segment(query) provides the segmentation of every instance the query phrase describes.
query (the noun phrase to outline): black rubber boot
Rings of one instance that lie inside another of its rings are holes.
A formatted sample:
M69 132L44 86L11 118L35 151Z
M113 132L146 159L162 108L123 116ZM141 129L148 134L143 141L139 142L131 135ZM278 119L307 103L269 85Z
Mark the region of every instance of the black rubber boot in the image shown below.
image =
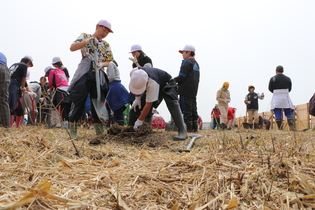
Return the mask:
M295 119L291 118L288 118L287 121L289 125L291 131L296 131L296 126Z
M282 122L282 118L281 120L276 120L277 126L278 126L278 130L283 130Z
M129 112L129 117L128 126L134 126L134 124L138 118L138 117L137 113L132 110Z
M221 130L226 130L227 129L227 125L225 123L221 123L219 126Z
M192 126L193 132L198 132L198 123L194 121L193 120Z
M191 133L189 132L193 132L193 128L191 120L190 122L185 122L186 127L187 131L187 132Z
M173 140L185 140L187 137L187 132L186 128L182 114L179 104L177 100L173 100L168 106L168 108L176 126L177 126L178 130L178 135L174 137L173 136Z

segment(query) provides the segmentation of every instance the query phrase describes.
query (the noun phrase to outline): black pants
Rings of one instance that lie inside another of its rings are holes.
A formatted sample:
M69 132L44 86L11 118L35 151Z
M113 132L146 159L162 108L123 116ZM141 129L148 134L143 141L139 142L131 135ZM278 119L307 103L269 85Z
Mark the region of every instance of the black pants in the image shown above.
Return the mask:
M212 129L215 129L217 126L219 129L220 119L221 118L213 118L213 124Z
M170 81L164 85L162 89L159 93L159 97L158 100L153 103L151 109L146 118L147 119L145 120L150 119L150 121L153 114L152 111L153 107L156 108L160 105L159 104L163 101L164 98L166 104L168 108L172 106L174 100L178 101L177 94L177 85L174 80L173 81L170 77ZM130 110L129 115L129 121L128 125L131 126L133 126L135 122L138 118L140 115L142 110L145 105L146 101L145 103L146 94L145 93L141 95L141 109L140 109L137 107L135 112L133 109Z
M192 97L180 96L180 105L182 112L184 116L184 121L189 123L190 122L197 122L198 118L197 107L196 97Z
M76 104L72 102L71 105L69 116L69 122L77 122L81 119L83 111L84 111L85 107L85 103L88 96L92 97L96 97L97 93L96 86L96 82L91 80L88 80L86 83L86 88L87 94L79 101ZM101 122L95 110L93 103L91 103L91 111L94 124L95 123L101 123Z

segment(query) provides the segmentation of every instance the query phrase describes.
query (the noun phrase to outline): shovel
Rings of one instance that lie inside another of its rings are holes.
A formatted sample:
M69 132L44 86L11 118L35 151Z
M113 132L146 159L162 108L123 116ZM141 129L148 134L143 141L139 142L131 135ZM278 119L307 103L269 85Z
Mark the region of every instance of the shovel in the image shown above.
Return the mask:
M191 149L196 139L201 137L202 136L198 134L194 134L189 136L192 138L186 148L187 149L182 150L184 149L176 149L172 151L179 152L190 152Z
M97 53L97 49L94 45L94 62L96 78L97 95L97 99L93 98L92 97L92 102L94 106L96 112L100 120L103 124L107 124L107 122L109 118L107 110L105 105L103 101L101 101L100 81L99 67L98 69L97 65L97 62L96 62L98 59ZM99 44L95 43L93 43L97 45Z

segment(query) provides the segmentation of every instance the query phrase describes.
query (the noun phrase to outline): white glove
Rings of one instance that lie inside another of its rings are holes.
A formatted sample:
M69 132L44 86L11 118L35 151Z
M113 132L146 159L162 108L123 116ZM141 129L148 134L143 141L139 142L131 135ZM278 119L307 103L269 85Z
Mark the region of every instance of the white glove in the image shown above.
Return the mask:
M85 39L87 45L88 44L94 44L94 45L98 44L98 40L94 37L89 37L91 38Z
M133 130L137 130L143 123L143 121L140 121L138 118L137 121L135 123L133 128L135 129Z
M227 103L230 103L231 100L229 99L225 99L226 104Z
M129 58L133 63L137 63L138 61L136 57L129 57Z
M97 69L100 69L104 67L104 63L102 62L100 62L97 67L99 68Z
M138 106L140 110L141 108L141 103L140 96L136 96L136 97L130 109L134 109L134 111L136 111L136 107Z

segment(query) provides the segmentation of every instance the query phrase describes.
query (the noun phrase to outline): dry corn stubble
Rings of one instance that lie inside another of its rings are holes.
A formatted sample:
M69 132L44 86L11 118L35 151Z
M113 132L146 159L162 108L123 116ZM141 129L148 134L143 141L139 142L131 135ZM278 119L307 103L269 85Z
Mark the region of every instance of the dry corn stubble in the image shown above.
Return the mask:
M80 152L80 157L74 155L75 151L66 132L62 129L46 129L42 127L29 126L22 129L12 129L8 131L1 127L0 150L0 209L137 209L304 209L310 209L315 208L314 182L315 178L314 157L314 133L310 131L305 132L267 131L262 130L238 131L234 130L228 131L204 130L198 132L203 136L196 141L190 153L182 153L172 152L176 149L185 149L190 139L178 142L171 140L177 132L167 132L159 130L155 130L139 135L121 132L103 135L101 144L97 146L90 146L89 141L96 137L94 130L78 129L79 140L74 141Z

